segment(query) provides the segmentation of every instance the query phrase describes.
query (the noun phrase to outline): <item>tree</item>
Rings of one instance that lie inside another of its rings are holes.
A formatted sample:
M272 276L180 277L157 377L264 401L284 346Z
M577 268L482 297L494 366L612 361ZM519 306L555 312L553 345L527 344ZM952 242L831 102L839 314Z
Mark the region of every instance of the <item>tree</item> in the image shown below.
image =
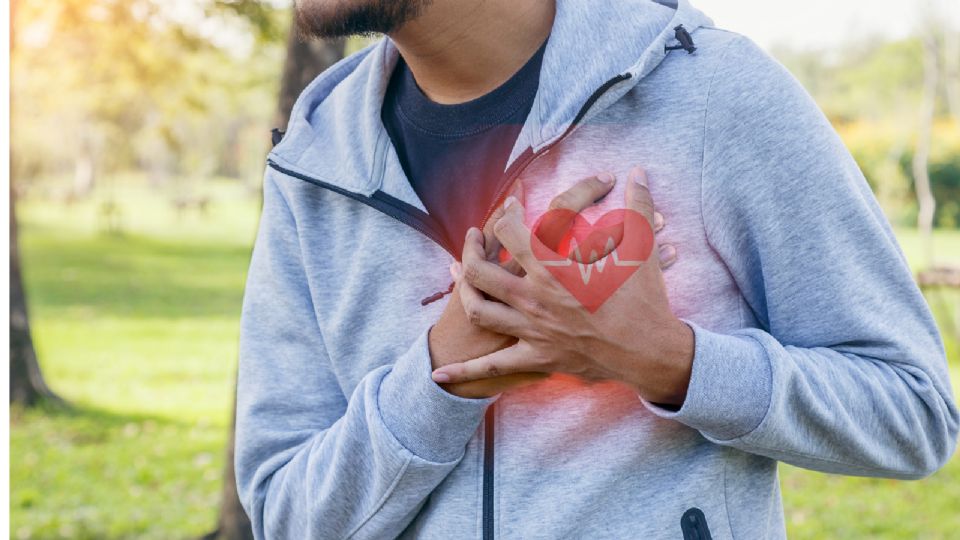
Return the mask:
M26 298L21 278L15 205L16 196L14 182L13 152L10 158L9 223L10 281L10 402L30 406L44 400L62 403L61 399L47 386L38 363L30 329ZM11 25L10 47L12 52L14 45L14 25ZM14 18L17 1L11 1L11 22Z
M31 406L43 400L53 401L59 403L63 402L46 384L38 362L31 335L26 300L21 277L15 209L15 195L13 185L13 179L11 174L10 205L10 359L10 403Z
M928 171L928 164L932 127L935 111L936 90L938 82L937 45L934 37L927 35L924 39L924 54L923 58L924 70L924 90L917 141L912 166L919 209L918 218L918 228L923 239L925 263L928 267L933 263L933 256L931 236L936 202L932 193Z
M316 40L306 40L299 36L295 24L290 27L287 43L287 53L282 74L276 120L276 126L287 126L295 99L311 80L342 57L345 51L345 40L320 41ZM232 424L227 444L221 496L221 505L217 527L214 531L205 536L204 540L247 540L253 538L250 521L240 503L235 479L234 462L235 424ZM234 422L236 415L236 400L234 400L233 415Z

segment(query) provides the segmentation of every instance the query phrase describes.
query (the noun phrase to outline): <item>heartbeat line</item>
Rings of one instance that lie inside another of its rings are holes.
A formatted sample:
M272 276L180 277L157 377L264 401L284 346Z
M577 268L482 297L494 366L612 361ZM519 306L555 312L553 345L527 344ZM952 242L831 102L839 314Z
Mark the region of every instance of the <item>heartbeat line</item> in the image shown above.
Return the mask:
M591 250L589 257L589 262L585 263L579 246L575 238L571 238L571 245L580 274L584 285L588 285L591 278L592 271L595 266L598 273L602 273L607 263L607 258L599 259L599 255L595 250ZM616 249L616 243L612 237L608 237L604 250L609 252L614 266L619 267L639 267L643 261L631 260L621 260ZM557 267L565 267L574 264L574 260L565 257L563 260L559 260L540 261L544 266Z

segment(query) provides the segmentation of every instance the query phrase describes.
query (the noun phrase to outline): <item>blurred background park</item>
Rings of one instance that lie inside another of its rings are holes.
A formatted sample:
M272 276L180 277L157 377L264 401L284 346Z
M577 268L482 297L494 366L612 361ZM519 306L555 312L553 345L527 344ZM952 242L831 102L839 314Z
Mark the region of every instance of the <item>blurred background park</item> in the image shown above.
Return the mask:
M283 127L293 98L324 66L363 45L363 40L303 43L291 37L289 1L219 0L13 0L11 54L11 195L17 221L12 229L11 316L11 537L16 538L244 538L243 521L233 490L229 453L240 310L245 277L260 207L260 183L272 127ZM853 0L847 3L775 0L764 2L708 0L693 2L722 26L751 36L788 67L820 104L858 161L893 226L941 327L956 391L960 390L960 27L960 8L955 0L908 2ZM960 530L960 458L919 482L843 477L780 467L790 538L957 538Z

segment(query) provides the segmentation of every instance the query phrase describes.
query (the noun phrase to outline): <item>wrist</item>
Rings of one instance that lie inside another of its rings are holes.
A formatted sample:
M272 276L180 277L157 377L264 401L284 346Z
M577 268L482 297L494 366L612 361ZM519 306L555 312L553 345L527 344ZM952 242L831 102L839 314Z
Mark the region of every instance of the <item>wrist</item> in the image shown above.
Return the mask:
M643 348L647 354L639 354L635 356L642 365L633 371L639 378L633 386L641 397L655 403L682 405L685 399L690 380L695 349L694 331L687 324L675 318L662 333L654 334L651 340L656 346Z

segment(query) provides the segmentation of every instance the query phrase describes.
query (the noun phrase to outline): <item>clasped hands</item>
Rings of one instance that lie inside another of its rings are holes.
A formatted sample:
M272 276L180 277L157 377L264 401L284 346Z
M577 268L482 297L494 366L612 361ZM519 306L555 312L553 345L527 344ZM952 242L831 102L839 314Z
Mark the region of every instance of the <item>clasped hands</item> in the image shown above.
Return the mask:
M469 398L485 397L539 381L557 372L571 374L588 382L611 380L626 384L650 402L678 405L684 401L692 365L694 345L693 330L671 313L661 272L676 260L676 249L668 244L658 247L655 241L651 254L594 313L585 308L534 255L531 242L544 242L551 250L558 239L538 238L525 225L519 185L488 221L483 231L472 227L467 233L461 263L450 266L455 282L454 292L438 322L431 328L429 338L434 380L450 393ZM550 210L564 209L579 213L609 193L617 179L606 173L582 180L552 200ZM655 210L643 169L631 169L625 189L625 208L642 214L656 234L664 226L663 216ZM501 246L512 256L505 264L496 262ZM584 262L596 265L612 251L606 248L598 259Z

